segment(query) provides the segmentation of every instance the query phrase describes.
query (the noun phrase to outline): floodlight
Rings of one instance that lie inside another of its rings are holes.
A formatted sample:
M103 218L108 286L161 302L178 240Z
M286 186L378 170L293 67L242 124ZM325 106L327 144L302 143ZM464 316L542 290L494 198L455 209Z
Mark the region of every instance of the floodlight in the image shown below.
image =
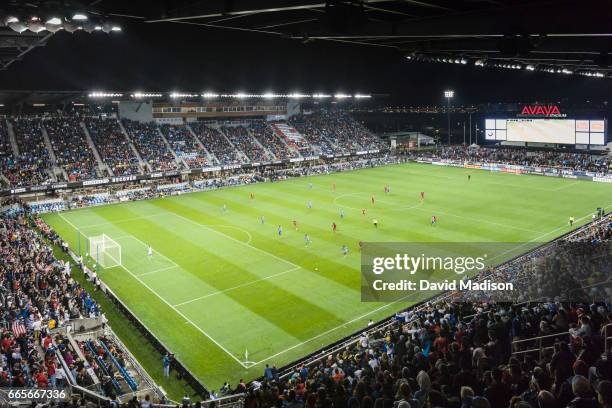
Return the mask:
M87 15L86 15L83 13L76 13L72 16L72 20L83 21L88 19Z

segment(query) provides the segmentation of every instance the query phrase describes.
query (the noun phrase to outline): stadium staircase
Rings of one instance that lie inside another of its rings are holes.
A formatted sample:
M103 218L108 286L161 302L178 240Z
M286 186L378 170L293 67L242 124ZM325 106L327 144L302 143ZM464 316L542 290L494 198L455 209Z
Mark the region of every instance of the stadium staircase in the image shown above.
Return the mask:
M220 162L219 161L215 155L208 150L197 136L189 124L184 125L188 131L194 139L200 148L206 152L208 161L211 165L213 165Z
M249 163L251 161L250 160L246 154L240 149L232 143L223 130L224 129L220 126L215 127L215 128L226 140L234 149L239 155L245 163Z
M269 160L281 159L276 157L273 153L256 138L248 127L245 128L247 133L251 138L266 154Z
M80 121L80 125L85 136L87 142L96 160L97 164L98 172L99 176L103 177L107 174L111 176L115 176L111 168L103 162L86 126L84 122Z
M301 158L302 156L299 146L304 145L308 145L308 143L302 134L300 133L293 127L284 123L272 123L270 125L273 131L287 146L291 150L295 151Z
M164 144L168 150L173 156L178 168L189 169L189 167L183 158L178 156L174 150L173 150L165 136L157 124L156 124L155 128L156 128L158 134L161 138Z
M141 169L141 173L145 171L145 168L148 172L152 172L151 166L143 160L139 153L125 128L120 120L116 119L120 129L123 134L127 140L130 147L133 153L138 160Z
M43 122L41 125L41 131L45 144L45 146L49 154L49 157L51 161L52 167L50 171L52 179L57 182L59 174L63 177L63 180L68 180L68 176L65 170L57 165L57 160L50 139Z
M11 143L12 151L14 156L17 157L19 156L19 151L18 146L16 142L16 139L14 131L12 124L9 120L6 120L7 129L9 137L10 145Z

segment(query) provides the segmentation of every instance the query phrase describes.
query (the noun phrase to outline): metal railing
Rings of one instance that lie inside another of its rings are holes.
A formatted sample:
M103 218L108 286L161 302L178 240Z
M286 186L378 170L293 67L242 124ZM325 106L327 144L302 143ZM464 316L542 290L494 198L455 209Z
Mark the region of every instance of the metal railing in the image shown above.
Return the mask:
M512 351L512 355L518 355L538 352L538 358L541 359L543 350L553 349L555 347L553 345L549 346L543 346L542 342L546 339L554 338L558 338L564 336L570 336L570 332L562 332L548 335L533 337L528 339L524 339L518 340L512 342L512 349L515 349L516 345L528 342L538 341L538 347L533 349L521 350Z

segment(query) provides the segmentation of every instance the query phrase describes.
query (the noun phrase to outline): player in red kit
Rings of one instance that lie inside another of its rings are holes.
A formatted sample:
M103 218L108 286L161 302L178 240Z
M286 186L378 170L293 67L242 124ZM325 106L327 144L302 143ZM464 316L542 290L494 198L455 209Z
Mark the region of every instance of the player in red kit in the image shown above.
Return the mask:
M337 231L337 225L334 221L332 224L332 229L334 233Z

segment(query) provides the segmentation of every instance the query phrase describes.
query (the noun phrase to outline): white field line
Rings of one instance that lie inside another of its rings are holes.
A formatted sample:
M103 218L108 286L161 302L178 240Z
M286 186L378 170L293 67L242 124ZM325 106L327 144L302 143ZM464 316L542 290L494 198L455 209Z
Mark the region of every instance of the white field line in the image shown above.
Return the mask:
M509 250L503 252L489 259L494 259L498 257L513 251L518 248L520 248L529 244L535 242L560 230L565 229L568 225L563 225L548 232L538 236ZM585 215L575 220L575 222L579 222L587 218L592 217L593 212L590 212ZM612 203L602 208L606 209L612 207Z
M201 333L216 345L233 359L244 368L248 368L240 359L235 356L222 345L186 316L171 304L154 290L135 274L123 265L120 266L142 285L161 300L164 303L173 310L186 321L190 323L193 326ZM68 220L60 213L60 217L77 231L82 233L82 231L71 222Z
M93 224L81 227L81 230L110 225L120 224L124 223L138 220L165 216L174 214L169 211L168 212L160 213L128 218L122 219L115 221L108 221L106 222ZM235 226L227 224L210 224L206 226L217 226L221 228L225 228L234 229L240 231L244 233L248 236L248 240L245 242L249 245L252 240L252 236L250 232L240 227ZM118 239L127 237L131 237L131 235L125 235L115 239Z
M405 300L419 292L414 292L395 301L382 306L367 313L326 331L279 352L271 356L265 358L253 364L258 365L266 361L276 357L301 346L330 333L336 330L370 315L378 311L388 307L394 304ZM526 243L517 246L511 250L505 252L506 253L531 243L560 230L566 227L564 225L539 236L534 238ZM577 219L578 222L586 218L590 217L592 213L586 215ZM604 209L612 207L612 204L605 206ZM502 254L496 255L498 256L504 255Z
M433 209L427 209L415 208L416 210L421 211L428 211L435 215L440 214L476 222L479 223L484 223L498 226L506 228L519 230L528 232L537 233L542 233L542 231L534 230L515 226L496 222L477 218L468 217L451 213L440 211Z
M254 280L222 290L214 292L189 300L173 305L177 307L195 302L213 296L231 291L237 289L252 285L256 283L274 278L303 268L298 266L287 270L274 274L258 279Z
M137 275L140 277L147 276L153 274L154 274L168 270L178 268L178 265L175 265L167 267L157 269L152 271L150 271L143 273Z
M210 231L218 234L226 238L236 242L247 247L272 257L278 260L288 264L295 268L299 268L300 266L292 262L280 257L276 255L244 242L237 239L228 235L218 231L204 224L192 220L174 212L168 212L171 214L188 222L206 229Z
M261 363L276 357L294 349L302 346L310 342L337 330L371 315L381 310L389 307L399 302L404 301L421 292L413 292L405 296L390 303L388 303L378 308L372 310L364 314L342 324L332 328L315 336L301 342L292 346L273 355L267 357L259 361L254 363L253 365L257 365Z
M375 209L378 211L394 211L405 210L405 211L414 209L418 211L432 211L436 213L458 218L466 219L467 220L482 223L486 223L507 228L525 231L535 233L542 233L540 231L518 227L497 222L474 218L459 215L427 208L427 210L419 207L424 203L422 202L411 206L395 206L395 208L385 210ZM333 203L338 206L353 209L358 209L356 208L337 203L337 200L344 197L360 194L368 194L364 192L357 192L355 193L350 193L342 194L334 198ZM380 200L376 200L382 203L389 203L388 201ZM394 204L387 204L392 206Z
M566 183L562 185L559 187L551 189L550 191L558 191L567 188L576 184L580 182L581 181L573 181L575 182Z
M99 223L83 226L82 225L81 230L86 229L94 228L95 227L99 227L107 225L111 225L115 224L144 219L156 217L165 215L168 213L157 213L155 214L145 215L134 217L126 218L115 221L110 221Z
M174 267L179 267L179 265L174 261L168 257L164 255L158 251L154 249L152 249L154 253L156 253L160 256L168 261L173 264ZM123 238L129 238L133 240L137 241L142 244L146 249L150 246L144 242L136 237L132 235L128 235Z
M485 181L479 180L475 182L486 184L497 185L501 185L506 187L521 188L531 189L532 190L549 192L556 191L557 187L553 189L542 188L525 185L519 185L500 182ZM450 180L458 180L459 178L452 177L448 176L444 176L436 174L432 174L427 172L421 172L410 170L408 173L416 174L417 175L434 177L447 179ZM481 169L482 172L487 172L492 175L507 174L511 173L500 173ZM516 175L533 176L528 174L518 174ZM575 179L574 182L578 182ZM572 184L571 182L567 184Z

